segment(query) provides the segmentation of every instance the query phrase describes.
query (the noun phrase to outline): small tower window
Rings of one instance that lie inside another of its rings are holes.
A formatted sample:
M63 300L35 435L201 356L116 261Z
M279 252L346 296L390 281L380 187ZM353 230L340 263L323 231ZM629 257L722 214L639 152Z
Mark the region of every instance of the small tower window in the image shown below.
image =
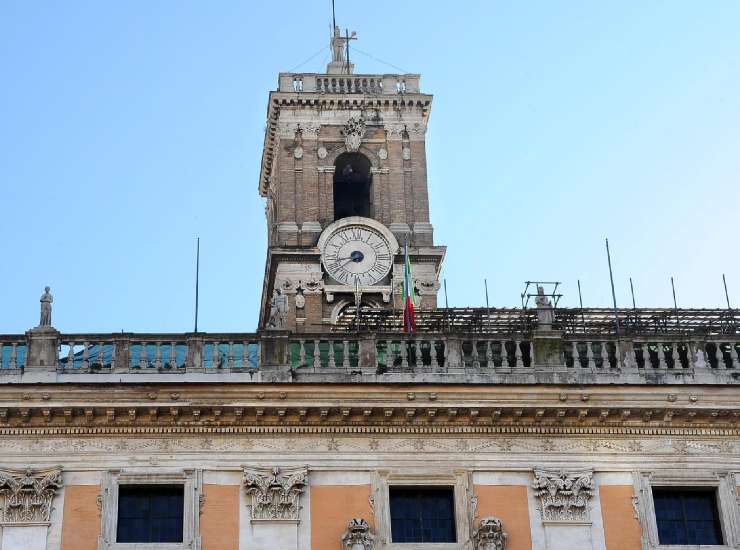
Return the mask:
M371 191L372 183L371 164L368 158L360 153L343 153L337 159L335 163L333 198L334 202L334 219L337 220L351 216L371 217Z

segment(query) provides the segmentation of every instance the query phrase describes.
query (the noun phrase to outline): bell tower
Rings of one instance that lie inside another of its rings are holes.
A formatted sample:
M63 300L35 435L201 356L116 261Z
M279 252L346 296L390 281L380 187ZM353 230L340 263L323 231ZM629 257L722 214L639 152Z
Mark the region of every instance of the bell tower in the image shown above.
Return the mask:
M354 74L354 65L349 63L348 43L356 37L335 28L331 41L332 60L324 73L279 73L277 90L270 91L258 193L266 199L268 246L259 327L308 332L328 331L346 309L361 302L363 308L401 309L401 285L403 278L404 246L408 245L420 309L436 308L444 246L435 246L429 212L425 137L433 96L421 92L419 74Z

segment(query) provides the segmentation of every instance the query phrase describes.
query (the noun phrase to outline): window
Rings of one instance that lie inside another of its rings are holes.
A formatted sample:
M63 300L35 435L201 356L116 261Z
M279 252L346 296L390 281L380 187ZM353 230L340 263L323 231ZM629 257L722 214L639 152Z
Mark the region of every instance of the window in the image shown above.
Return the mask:
M389 487L390 512L391 520L391 538L394 543L420 542L425 543L456 543L454 499L454 491L452 487L405 487Z
M716 490L712 488L671 488L662 487L653 489L653 498L660 545L722 545L723 541L718 511Z
M168 486L164 485L124 485L119 488L117 535L117 543L150 543L183 542L183 530L184 490L183 485Z
M334 202L334 219L338 220L346 217L355 216L371 217L371 197L372 181L371 164L368 158L360 153L342 153L337 159L335 163L333 198Z

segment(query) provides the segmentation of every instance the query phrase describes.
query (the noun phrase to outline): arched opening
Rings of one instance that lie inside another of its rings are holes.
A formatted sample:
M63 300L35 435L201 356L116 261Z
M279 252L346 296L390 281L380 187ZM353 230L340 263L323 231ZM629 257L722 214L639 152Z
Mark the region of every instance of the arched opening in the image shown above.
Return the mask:
M371 164L368 158L360 153L343 153L336 158L333 185L334 219L337 220L351 216L371 217L371 191L372 183Z

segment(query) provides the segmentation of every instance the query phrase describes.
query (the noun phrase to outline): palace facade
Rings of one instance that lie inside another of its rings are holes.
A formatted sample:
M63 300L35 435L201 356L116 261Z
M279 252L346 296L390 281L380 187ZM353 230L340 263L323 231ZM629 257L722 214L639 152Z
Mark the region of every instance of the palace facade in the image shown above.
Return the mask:
M41 324L22 335L0 335L0 550L630 550L740 548L739 484L740 458L740 333L737 310L628 309L618 310L557 308L557 294L541 284L519 308L438 308L439 273L446 249L435 243L427 192L425 137L433 96L422 92L419 74L356 74L344 55L347 38L334 34L333 58L325 74L281 73L270 97L258 193L266 200L268 245L259 329L256 333L69 334L52 327L50 294L43 294ZM418 302L417 332L402 333L401 315L405 249L411 259Z

